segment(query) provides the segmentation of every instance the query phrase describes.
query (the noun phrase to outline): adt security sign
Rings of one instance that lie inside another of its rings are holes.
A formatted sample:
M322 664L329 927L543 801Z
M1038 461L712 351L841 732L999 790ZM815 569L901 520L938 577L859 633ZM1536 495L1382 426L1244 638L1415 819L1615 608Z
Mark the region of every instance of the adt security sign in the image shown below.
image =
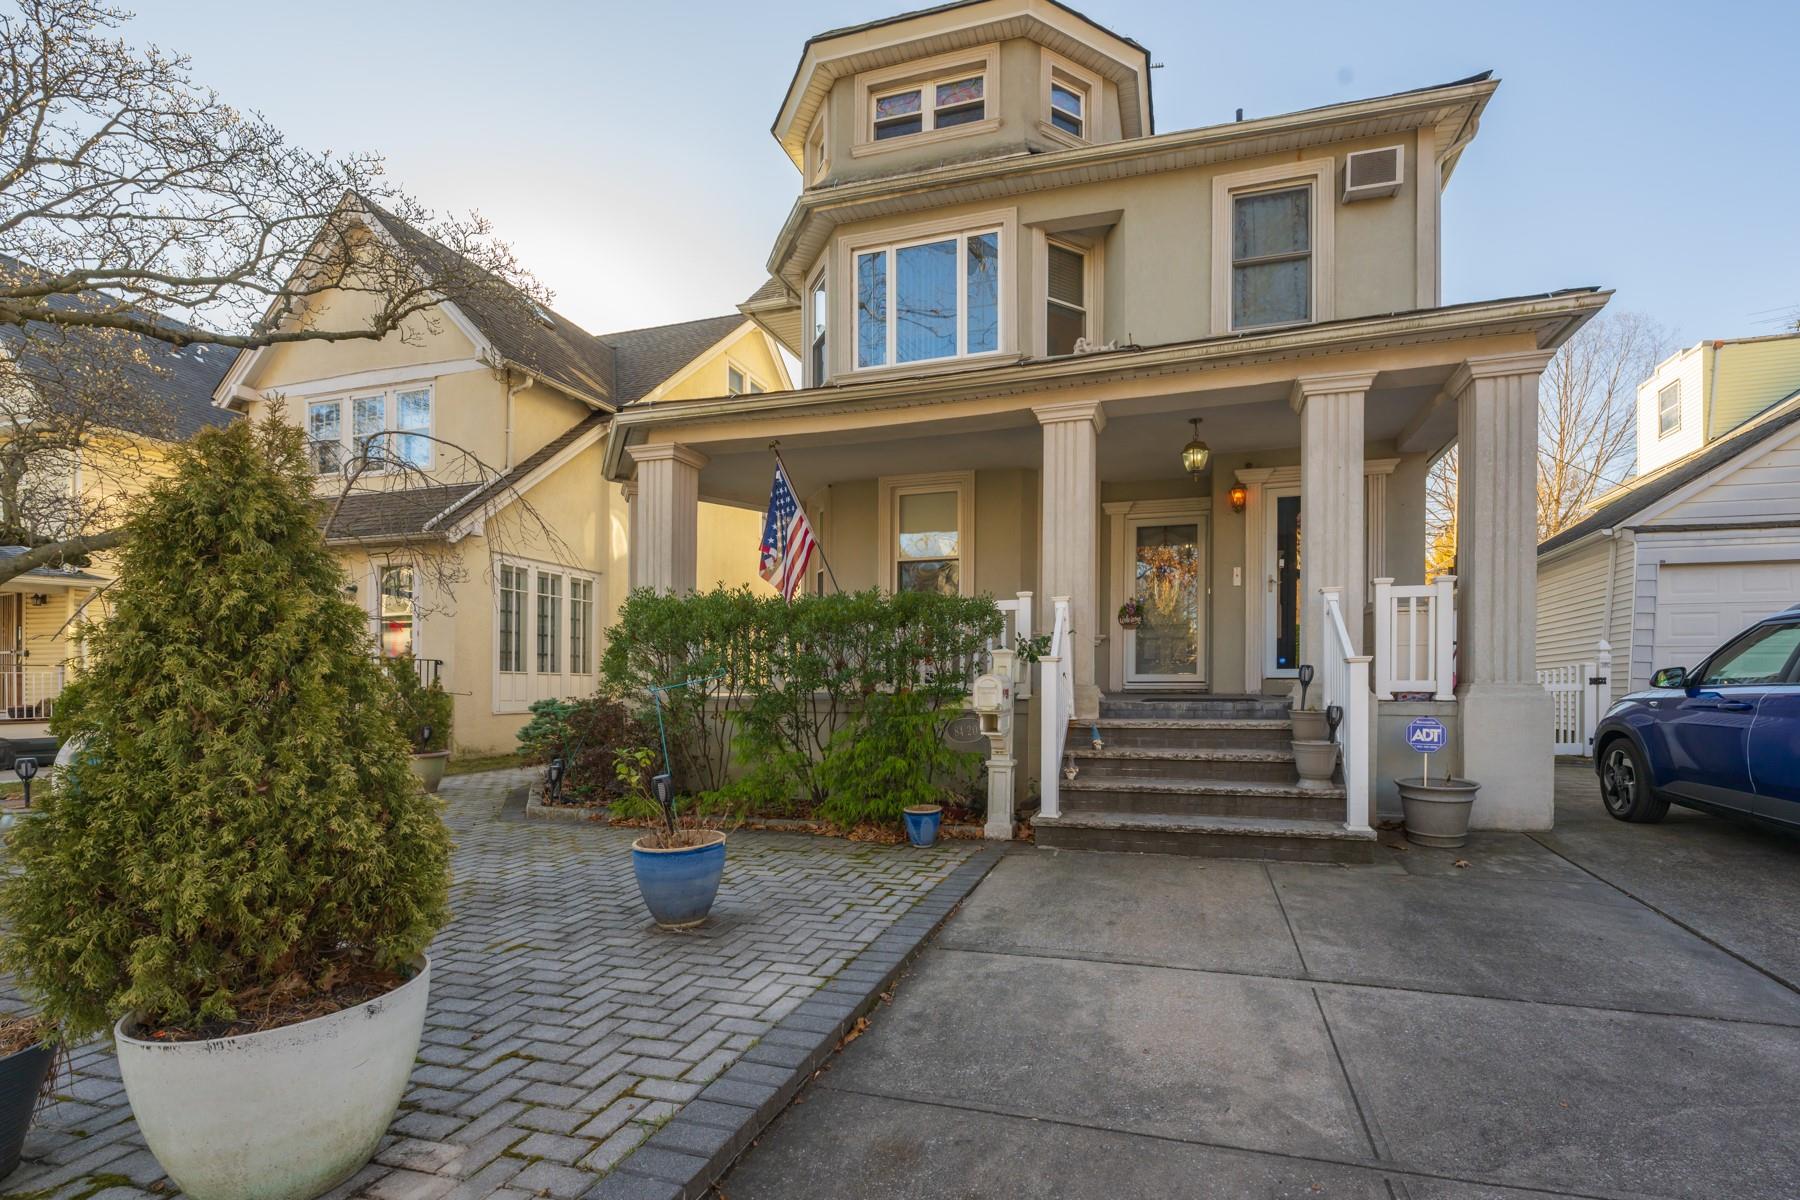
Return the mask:
M1414 751L1426 754L1436 753L1445 747L1447 738L1446 727L1438 719L1427 716L1420 716L1410 721L1406 730L1407 743Z

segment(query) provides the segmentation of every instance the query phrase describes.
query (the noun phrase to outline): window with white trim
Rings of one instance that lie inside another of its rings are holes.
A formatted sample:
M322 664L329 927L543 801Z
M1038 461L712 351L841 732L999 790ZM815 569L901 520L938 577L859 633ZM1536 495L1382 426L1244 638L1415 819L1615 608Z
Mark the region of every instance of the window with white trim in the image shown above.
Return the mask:
M805 146L804 158L806 177L808 184L818 183L824 176L828 170L826 113L822 108L810 131Z
M497 581L499 605L497 633L498 647L498 670L505 674L524 673L526 669L524 635L529 573L528 569L510 564L500 564Z
M857 249L852 259L855 284L855 367L863 368L923 362L991 353L1001 349L1001 231L996 228L934 236L882 247Z
M1231 220L1231 327L1235 330L1306 322L1313 319L1312 209L1316 199L1311 183L1232 195Z
M762 384L746 371L734 363L727 363L727 395L733 397L746 394L761 394L766 390Z
M1679 431L1682 425L1682 413L1680 380L1676 379L1662 388L1657 392L1657 405L1658 437L1667 437Z
M1100 130L1099 110L1102 98L1102 80L1094 72L1044 47L1040 47L1040 87L1038 121L1039 128L1059 139L1086 142L1094 140Z
M811 325L808 337L808 385L815 387L821 386L827 378L829 370L828 347L829 298L826 270L821 270L812 284L809 295Z
M378 632L380 651L383 657L394 658L413 654L415 650L414 637L416 621L415 576L412 566L383 565L379 573Z
M372 469L381 470L388 466L427 469L432 465L432 385L424 384L313 401L307 405L307 433L313 470L319 474L335 473L359 456L368 455ZM348 429L344 421L344 408L348 404L350 412Z
M932 79L872 94L872 139L878 141L981 121L986 117L986 72L976 72Z
M880 485L879 531L883 587L891 592L918 591L970 596L974 590L973 501L973 472L948 472L881 478Z
M571 674L585 675L593 672L594 601L595 585L593 580L572 576L569 580L569 670Z
M1046 270L1045 354L1064 355L1073 353L1078 340L1089 336L1088 319L1088 254L1079 248L1052 240L1047 246Z
M1088 92L1086 87L1054 75L1050 83L1049 114L1050 125L1074 137L1085 138L1087 125Z
M537 578L536 669L540 675L561 673L561 661L562 575L539 570Z

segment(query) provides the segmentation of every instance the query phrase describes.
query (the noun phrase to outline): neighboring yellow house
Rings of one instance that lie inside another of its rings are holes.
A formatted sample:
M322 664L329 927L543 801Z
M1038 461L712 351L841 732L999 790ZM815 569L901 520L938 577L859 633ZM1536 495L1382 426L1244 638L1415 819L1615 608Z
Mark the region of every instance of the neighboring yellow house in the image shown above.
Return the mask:
M384 654L412 653L456 698L455 748L469 753L508 749L535 699L586 695L595 689L605 633L629 590L627 489L604 478L605 445L618 409L692 397L786 391L792 383L774 340L741 314L594 336L553 311L534 305L535 322L505 311L444 303L384 341L291 342L241 354L214 393L217 405L259 419L276 404L309 435L321 490L335 508L327 538L339 549ZM701 504L699 574L706 583L766 585L756 576L761 507ZM402 467L362 474L347 492L343 471L363 439L379 434ZM372 210L384 233L416 259L429 263L445 249L389 214ZM308 314L322 328L346 327L360 318L360 298L332 292Z
M108 410L130 425L104 435L82 434L78 450L33 451L25 488L36 490L23 507L32 513L33 534L56 539L71 529L94 530L122 517L135 493L164 469L168 444L188 439L205 426L226 424L234 418L211 404L212 393L232 361L232 353L207 344L177 348L147 339L132 339L142 354L118 359L121 385L130 389L133 399ZM42 737L60 691L80 662L80 627L105 615L104 587L113 577L105 555L96 555L88 567L40 567L0 583L0 740ZM31 377L31 347L11 329L0 334L7 370L20 366L13 382ZM15 557L27 548L21 545L0 545L0 558ZM5 419L29 419L31 399L18 411L5 413Z

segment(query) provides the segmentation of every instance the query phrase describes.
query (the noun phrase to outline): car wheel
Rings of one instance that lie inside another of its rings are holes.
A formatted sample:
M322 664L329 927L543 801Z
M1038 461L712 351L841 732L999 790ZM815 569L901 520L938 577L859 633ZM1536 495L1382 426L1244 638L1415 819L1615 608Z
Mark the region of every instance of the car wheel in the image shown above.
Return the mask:
M1609 743L1603 750L1599 775L1603 802L1609 814L1619 820L1637 823L1659 822L1667 814L1668 802L1657 795L1651 783L1651 777L1637 748L1628 739L1620 738Z

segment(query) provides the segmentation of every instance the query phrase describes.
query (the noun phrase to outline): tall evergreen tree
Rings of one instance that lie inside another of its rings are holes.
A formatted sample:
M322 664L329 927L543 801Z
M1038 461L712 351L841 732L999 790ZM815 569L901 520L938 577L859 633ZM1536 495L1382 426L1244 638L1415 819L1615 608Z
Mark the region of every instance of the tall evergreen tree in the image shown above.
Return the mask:
M85 739L77 762L37 816L17 825L10 848L19 872L0 884L0 908L9 930L5 959L70 1037L97 1031L128 1011L154 1024L187 1029L235 1017L243 996L318 993L356 967L400 968L422 950L447 917L447 836L434 800L422 793L407 767L409 745L395 725L393 685L372 655L365 615L343 595L347 580L322 538L300 431L271 421L206 431L175 455L173 476L155 486L130 526L111 595L114 616L89 636L88 666L62 695L52 726L60 737Z

